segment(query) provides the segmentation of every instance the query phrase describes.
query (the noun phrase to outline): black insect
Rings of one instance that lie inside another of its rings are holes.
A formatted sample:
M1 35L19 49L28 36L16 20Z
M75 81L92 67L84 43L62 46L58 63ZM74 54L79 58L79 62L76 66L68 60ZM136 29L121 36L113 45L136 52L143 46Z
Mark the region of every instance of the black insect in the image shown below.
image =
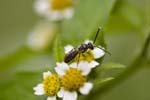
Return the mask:
M102 50L110 54L109 52L100 47L94 45L96 41L98 35L101 29L102 28L98 28L95 38L92 44L90 41L88 44L81 44L77 49L73 48L69 53L65 55L64 62L67 63L74 59L79 53L79 57L80 57L80 53L84 53L85 52L89 49L93 50L95 46L96 47L97 47Z

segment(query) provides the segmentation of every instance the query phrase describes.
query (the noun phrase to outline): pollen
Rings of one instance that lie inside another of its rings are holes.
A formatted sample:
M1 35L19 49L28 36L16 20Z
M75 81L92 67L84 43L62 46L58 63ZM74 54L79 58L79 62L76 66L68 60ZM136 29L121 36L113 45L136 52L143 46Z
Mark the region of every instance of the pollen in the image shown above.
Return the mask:
M56 95L60 88L60 80L58 76L59 75L53 74L55 75L50 75L46 77L44 81L43 80L45 94L50 95L48 96L52 96Z
M95 59L93 54L91 50L87 50L86 52L82 53L81 52L79 57L79 54L76 56L75 61L88 61L89 62Z
M51 8L54 10L63 10L68 7L71 7L73 5L73 1L71 0L51 0L51 6L52 4Z
M83 86L86 80L86 77L81 74L81 70L80 72L77 68L70 68L62 78L61 80L62 84L63 87L67 90L72 91L76 91L81 87Z

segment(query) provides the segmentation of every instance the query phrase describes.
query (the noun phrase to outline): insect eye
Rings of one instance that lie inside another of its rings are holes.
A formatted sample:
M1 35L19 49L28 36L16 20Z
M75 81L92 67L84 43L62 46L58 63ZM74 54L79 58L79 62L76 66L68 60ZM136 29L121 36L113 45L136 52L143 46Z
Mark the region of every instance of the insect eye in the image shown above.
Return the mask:
M92 51L94 48L93 44L89 42L88 45L90 49L91 47Z

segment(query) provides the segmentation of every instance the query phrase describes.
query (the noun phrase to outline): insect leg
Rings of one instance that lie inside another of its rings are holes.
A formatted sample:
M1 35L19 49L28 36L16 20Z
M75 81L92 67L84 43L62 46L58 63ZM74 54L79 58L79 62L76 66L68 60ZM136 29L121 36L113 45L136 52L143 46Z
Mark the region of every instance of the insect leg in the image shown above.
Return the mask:
M80 56L80 52L77 60L77 66L79 64Z

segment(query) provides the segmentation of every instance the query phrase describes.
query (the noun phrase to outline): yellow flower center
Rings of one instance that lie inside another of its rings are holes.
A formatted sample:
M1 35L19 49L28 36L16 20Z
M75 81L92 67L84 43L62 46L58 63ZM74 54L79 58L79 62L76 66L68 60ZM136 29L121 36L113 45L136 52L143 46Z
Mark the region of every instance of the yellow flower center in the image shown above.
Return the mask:
M56 94L60 88L60 80L58 76L59 75L54 75L56 74L47 76L45 80L43 81L45 94L49 94L47 95L52 96L56 95Z
M75 58L75 61L88 61L89 62L95 59L93 54L91 50L90 49L85 52L83 53L80 53L80 58L79 56L78 54Z
M51 0L51 8L54 10L63 10L68 7L71 7L73 5L73 1L71 0Z
M83 86L86 80L86 77L81 74L81 71L77 70L79 69L74 68L70 68L62 78L61 80L62 84L63 87L67 90L72 91L76 91L81 87Z

